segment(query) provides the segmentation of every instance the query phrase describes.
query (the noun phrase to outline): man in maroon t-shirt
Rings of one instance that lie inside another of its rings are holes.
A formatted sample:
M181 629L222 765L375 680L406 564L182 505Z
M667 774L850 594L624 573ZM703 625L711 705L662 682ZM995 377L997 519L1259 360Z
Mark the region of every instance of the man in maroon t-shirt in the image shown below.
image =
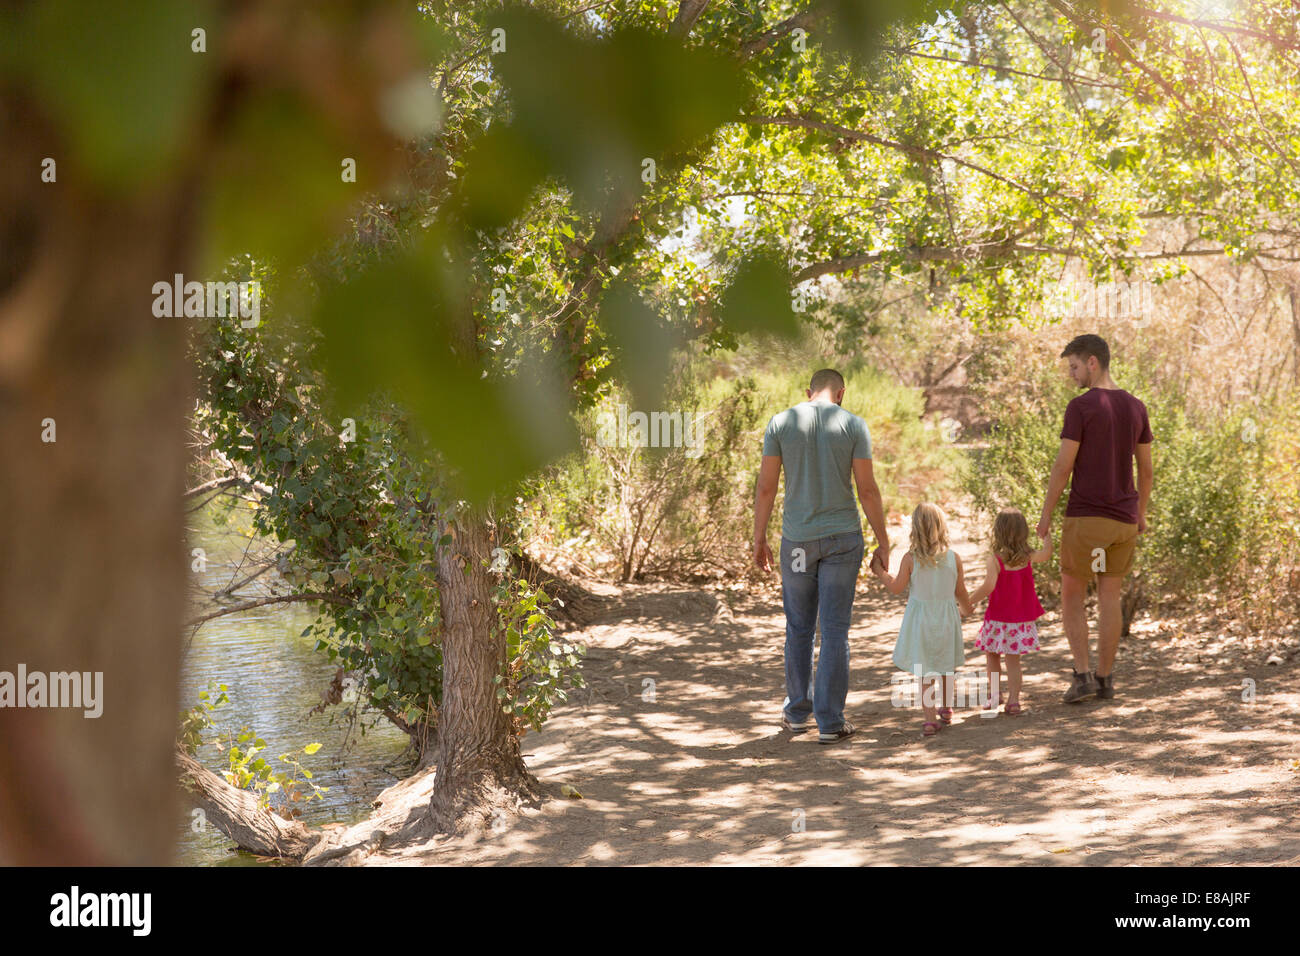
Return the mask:
M1050 534L1053 512L1069 478L1070 490L1061 538L1062 602L1063 625L1074 657L1073 681L1063 700L1071 703L1094 697L1109 699L1114 696L1112 669L1120 638L1122 582L1131 569L1137 536L1146 531L1146 511L1152 487L1151 431L1145 406L1139 399L1115 385L1108 374L1109 350L1105 341L1095 334L1076 336L1063 351L1073 381L1087 392L1072 399L1066 408L1058 453L1037 530L1044 539ZM1095 674L1090 669L1088 621L1084 604L1087 586L1096 575L1098 602L1098 665ZM1133 460L1137 460L1138 480L1134 487Z

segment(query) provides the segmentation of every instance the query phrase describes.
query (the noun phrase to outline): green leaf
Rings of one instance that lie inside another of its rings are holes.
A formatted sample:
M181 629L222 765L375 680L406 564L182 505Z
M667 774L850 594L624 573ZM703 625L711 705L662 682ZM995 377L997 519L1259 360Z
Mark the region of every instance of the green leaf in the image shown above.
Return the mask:
M619 353L617 369L626 379L635 409L647 413L660 408L671 363L672 350L682 342L646 303L634 289L619 281L606 294L600 306L600 323L613 338Z
M295 94L284 92L261 92L243 106L223 134L215 159L212 183L205 200L206 223L204 261L213 267L242 252L288 265L298 263L341 231L367 167L358 162L358 184L344 183L341 178L341 158L358 156L358 145L341 140L324 115ZM292 216L277 211L292 208Z
M341 404L356 404L383 390L410 408L426 436L457 469L449 479L470 502L483 502L494 492L504 492L529 472L578 447L576 426L568 412L567 387L550 360L537 356L523 363L520 374L485 380L482 368L463 359L453 348L459 325L473 321L459 279L444 252L435 244L373 266L351 281L325 291L316 316L324 336L323 350L331 377L337 385ZM494 441L484 442L483 435L494 435Z
M793 309L788 273L783 264L770 255L759 254L744 262L737 270L723 298L721 309L722 318L727 327L735 331L765 331L792 338L798 335L798 324Z
M164 0L137 0L131 3L104 3L93 0L48 0L20 6L22 14L5 23L2 30L16 32L14 63L33 85L37 103L47 104L71 149L73 163L107 185L119 187L142 185L164 188L165 175L193 139L197 122L204 116L207 92L216 72L211 58L220 56L221 38L215 30L211 3L180 4ZM191 30L198 25L208 28L207 54L191 52Z
M504 27L508 50L493 57L492 67L509 91L512 114L509 137L528 162L537 161L569 183L580 206L595 208L613 193L641 193L643 162L648 157L667 170L675 154L711 134L719 125L734 117L746 94L738 63L725 56L683 46L676 38L642 29L616 30L596 40L582 37L539 12L525 7L513 7L488 20L487 27ZM510 187L490 170L481 182ZM497 212L509 219L519 211L511 202ZM471 158L467 180L480 174Z

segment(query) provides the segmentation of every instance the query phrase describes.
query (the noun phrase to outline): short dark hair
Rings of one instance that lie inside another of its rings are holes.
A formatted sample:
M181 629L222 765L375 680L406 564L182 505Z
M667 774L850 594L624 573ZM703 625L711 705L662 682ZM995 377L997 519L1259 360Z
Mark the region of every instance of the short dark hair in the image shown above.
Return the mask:
M1108 370L1110 353L1107 343L1099 336L1095 334L1084 334L1076 337L1067 344L1060 357L1078 356L1085 361L1089 356L1096 357L1101 370Z
M845 388L845 383L841 374L833 369L826 368L816 371L812 377L809 389L815 394L829 387L837 391Z

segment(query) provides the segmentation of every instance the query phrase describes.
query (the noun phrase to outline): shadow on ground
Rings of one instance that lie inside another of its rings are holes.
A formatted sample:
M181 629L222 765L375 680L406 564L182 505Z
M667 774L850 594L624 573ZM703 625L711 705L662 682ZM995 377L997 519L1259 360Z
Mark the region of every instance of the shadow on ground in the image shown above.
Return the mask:
M1060 704L1071 662L1058 619L1043 619L1043 650L1026 660L1025 714L988 718L967 707L934 739L921 738L919 710L891 706L892 649L905 602L864 578L855 604L847 714L859 733L838 745L819 745L815 733L794 736L779 729L784 629L779 594L734 592L722 606L708 593L654 585L628 587L577 637L590 648L584 670L589 687L523 741L527 761L554 799L473 840L449 839L374 854L370 865L460 863L555 864L984 864L1147 865L1296 862L1300 857L1299 776L1287 766L1299 754L1292 669L1262 666L1243 673L1190 662L1141 638L1125 639L1118 664L1116 700ZM1255 680L1255 704L1242 700L1246 678ZM561 783L578 788L583 799L561 798ZM973 673L984 661L971 651L966 668ZM968 649L978 622L966 622Z

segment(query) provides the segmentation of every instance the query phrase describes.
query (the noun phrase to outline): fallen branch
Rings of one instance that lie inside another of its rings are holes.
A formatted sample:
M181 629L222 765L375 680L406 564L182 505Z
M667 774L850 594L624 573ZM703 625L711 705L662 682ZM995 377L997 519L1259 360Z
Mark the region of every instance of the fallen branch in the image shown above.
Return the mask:
M194 758L177 748L176 757L182 785L194 797L207 822L212 824L242 849L264 856L299 861L322 840L323 835L296 821L286 819L263 807L253 794L230 785L223 778L204 767Z

